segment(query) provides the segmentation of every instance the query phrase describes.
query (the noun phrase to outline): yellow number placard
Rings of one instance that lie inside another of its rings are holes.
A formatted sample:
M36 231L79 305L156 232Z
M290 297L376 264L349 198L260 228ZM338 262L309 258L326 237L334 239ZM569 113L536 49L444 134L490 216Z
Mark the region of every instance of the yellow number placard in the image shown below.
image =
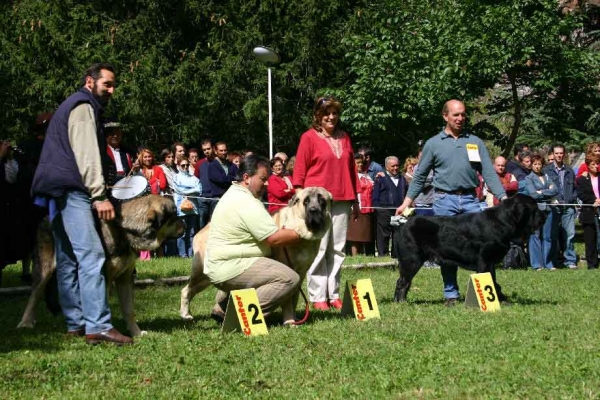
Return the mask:
M487 273L471 274L469 282L465 302L465 306L475 307L479 307L480 310L484 312L492 312L500 310L500 304L491 274L488 271Z
M261 335L268 334L268 330L264 321L264 317L261 309L255 289L244 289L242 290L235 290L230 292L226 313L222 328L222 332L240 331L249 336Z
M371 279L358 279L360 280L347 281L346 286L345 293L343 301L342 314L347 315L352 314L359 321L375 318L380 318L380 316L376 299L372 284Z

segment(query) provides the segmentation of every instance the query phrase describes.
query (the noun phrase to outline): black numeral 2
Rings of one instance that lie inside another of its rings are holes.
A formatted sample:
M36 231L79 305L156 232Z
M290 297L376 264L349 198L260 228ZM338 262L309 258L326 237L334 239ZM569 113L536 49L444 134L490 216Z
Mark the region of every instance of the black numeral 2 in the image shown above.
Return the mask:
M263 321L258 318L259 313L259 309L257 305L255 304L249 304L248 307L248 311L250 312L254 312L253 316L252 317L252 324L261 324Z

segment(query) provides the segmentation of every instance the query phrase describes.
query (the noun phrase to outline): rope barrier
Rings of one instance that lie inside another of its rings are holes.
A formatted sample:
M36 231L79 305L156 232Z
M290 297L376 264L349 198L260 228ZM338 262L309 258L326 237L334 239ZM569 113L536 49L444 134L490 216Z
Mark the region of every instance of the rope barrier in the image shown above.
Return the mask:
M558 203L536 203L539 205L543 204L544 205L552 207L598 207L591 204L567 203L568 204ZM370 207L360 207L361 209L382 210L396 210L398 207L378 207L372 206ZM190 198L214 201L218 202L220 199L216 198L212 198L200 196L182 195L183 196ZM262 204L267 205L286 206L289 204L285 203L262 202ZM411 207L412 209L419 210L431 210L432 207L422 207ZM175 195L167 193L163 193L162 196L169 196L173 197Z

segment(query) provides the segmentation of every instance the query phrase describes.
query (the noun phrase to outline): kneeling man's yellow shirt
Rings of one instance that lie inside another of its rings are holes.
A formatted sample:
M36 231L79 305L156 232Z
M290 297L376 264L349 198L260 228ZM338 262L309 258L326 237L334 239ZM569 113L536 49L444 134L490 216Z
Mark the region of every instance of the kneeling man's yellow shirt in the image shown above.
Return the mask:
M240 275L261 257L268 257L271 252L270 247L263 241L276 232L278 228L260 200L256 199L248 189L240 185L234 183L221 198L213 213L207 242L204 266L204 272L213 283L221 283Z

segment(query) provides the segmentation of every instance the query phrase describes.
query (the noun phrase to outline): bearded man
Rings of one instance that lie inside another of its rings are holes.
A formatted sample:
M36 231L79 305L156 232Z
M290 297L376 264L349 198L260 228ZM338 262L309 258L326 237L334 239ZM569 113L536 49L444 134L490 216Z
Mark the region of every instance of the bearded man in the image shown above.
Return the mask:
M52 219L52 230L54 238L60 303L65 317L68 335L75 337L85 335L87 344L109 342L119 345L132 343L132 339L121 334L111 325L111 314L108 302L105 278L102 272L105 260L105 253L96 227L94 211L100 219L111 220L115 218L115 211L107 196L105 182L107 178L109 161L106 151L106 141L101 122L103 110L114 92L116 81L114 69L109 63L97 63L86 69L82 79L82 87L62 103L55 112L48 128L39 163L32 185L32 195L50 199L50 212Z

